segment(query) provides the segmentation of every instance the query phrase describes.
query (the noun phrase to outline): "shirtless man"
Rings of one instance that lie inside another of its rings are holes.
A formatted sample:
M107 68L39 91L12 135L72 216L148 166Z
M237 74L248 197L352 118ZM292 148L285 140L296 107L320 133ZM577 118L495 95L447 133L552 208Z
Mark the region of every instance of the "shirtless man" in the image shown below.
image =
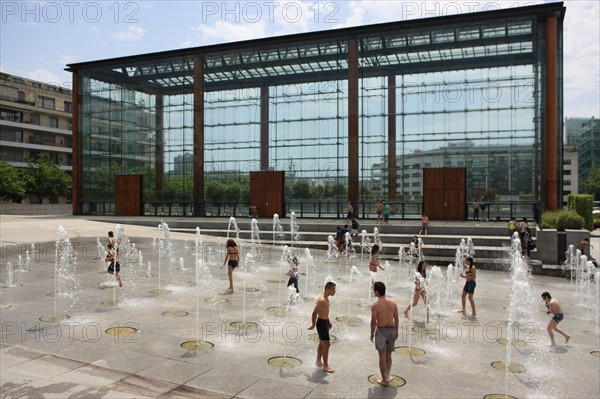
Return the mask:
M565 344L568 343L571 337L563 331L556 326L564 318L564 314L562 312L560 304L556 299L552 298L549 292L545 292L541 295L546 304L547 310L547 314L553 313L552 318L548 324L547 329L551 342L550 346L555 347L554 335L553 331L555 331L562 335L565 339Z
M421 229L419 233L419 235L427 235L430 224L429 218L424 214L422 217L422 222Z
M318 298L314 309L311 318L312 323L308 330L312 330L316 326L319 337L319 343L317 351L317 359L316 363L318 367L323 367L323 370L329 373L332 373L336 370L329 366L328 357L330 342L329 330L333 327L329 319L329 308L330 310L329 296L335 295L336 289L336 284L333 282L327 282L325 286L324 292L325 293Z
M377 301L372 305L371 312L371 333L370 338L371 342L375 342L375 346L379 354L379 366L382 378L376 382L384 387L389 385L392 362L392 353L395 349L395 342L398 337L399 320L398 317L398 309L395 301L385 296L386 287L383 282L378 281L374 283L373 288Z

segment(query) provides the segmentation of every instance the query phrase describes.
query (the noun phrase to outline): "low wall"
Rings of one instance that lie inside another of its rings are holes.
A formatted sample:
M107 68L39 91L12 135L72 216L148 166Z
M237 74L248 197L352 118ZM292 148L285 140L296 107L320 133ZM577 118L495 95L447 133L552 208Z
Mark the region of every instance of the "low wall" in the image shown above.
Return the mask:
M570 245L574 245L576 247L580 240L590 237L590 232L586 230L574 230L558 231L554 229L538 229L536 235L537 249L535 253L532 253L532 258L541 261L546 265L561 265L565 260L565 253Z
M0 204L0 215L4 214L5 215L72 215L72 204Z

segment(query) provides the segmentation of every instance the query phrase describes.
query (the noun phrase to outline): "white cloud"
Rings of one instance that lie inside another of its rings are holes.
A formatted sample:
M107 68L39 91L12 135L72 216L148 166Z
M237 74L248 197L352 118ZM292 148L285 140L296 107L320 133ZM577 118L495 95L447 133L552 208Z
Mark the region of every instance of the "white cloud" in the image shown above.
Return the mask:
M22 76L26 78L34 80L45 83L64 87L66 83L64 77L61 77L45 69L38 68L30 71L25 72ZM70 80L68 83L70 84Z
M261 22L253 23L241 26L241 25L228 22L217 22L212 25L201 25L190 28L194 33L194 38L187 38L181 42L181 46L201 46L211 44L223 43L261 38L267 36L264 23Z
M600 86L600 49L598 44L600 40L600 3L594 2L569 1L565 4L567 8L564 24L564 54L563 58L564 64L564 71L565 117L581 117L600 116L600 96L597 91Z
M136 41L142 39L147 31L141 27L129 26L127 30L118 32L114 35L112 37L118 40L129 41Z

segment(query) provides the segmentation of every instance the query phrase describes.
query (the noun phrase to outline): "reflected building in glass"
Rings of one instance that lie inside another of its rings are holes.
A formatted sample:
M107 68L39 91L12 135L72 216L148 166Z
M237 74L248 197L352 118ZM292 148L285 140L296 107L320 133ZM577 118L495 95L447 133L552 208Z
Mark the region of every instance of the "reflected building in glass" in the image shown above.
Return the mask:
M436 203L436 197L428 196L427 169L458 169L464 176L464 191L452 204L464 211L475 198L498 204L505 214L533 217L542 210L559 208L562 202L562 37L565 9L561 2L517 8L389 23L254 40L72 64L67 69L73 73L74 101L74 185L73 210L75 214L118 214L119 191L139 190L141 206L133 214L246 215L252 193L251 172L283 171L285 212L296 211L305 217L342 215L349 199L362 217L373 215L375 200L383 197L406 217L416 217ZM141 176L129 189L121 187L115 176Z

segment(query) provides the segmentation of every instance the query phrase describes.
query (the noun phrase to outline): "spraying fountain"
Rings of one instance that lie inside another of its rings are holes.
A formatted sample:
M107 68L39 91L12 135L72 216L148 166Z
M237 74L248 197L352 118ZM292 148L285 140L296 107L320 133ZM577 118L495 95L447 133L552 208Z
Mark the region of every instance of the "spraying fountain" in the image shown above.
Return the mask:
M248 264L248 266L252 266L252 270L254 269L254 265L258 262L262 260L262 248L260 238L260 231L258 225L257 219L252 219L251 224L251 241L250 239L249 249L244 256L245 260Z
M291 212L290 219L290 231L292 243L295 244L300 240L299 229L299 225L297 221L295 212Z
M383 254L384 252L384 248L379 231L377 227L374 228L373 239L373 244L375 244L379 245L380 250L380 254Z
M202 242L199 228L196 226L195 263L195 287L196 309L195 334L195 339L191 341L185 341L179 346L189 351L205 351L214 347L213 343L205 341L200 327L200 299L202 291L211 290L214 286L209 268L206 262L204 262L203 255Z
M54 314L40 317L39 320L50 323L57 323L69 319L70 315L58 313L58 299L61 298L71 300L66 306L66 310L73 308L76 301L75 292L78 288L78 282L73 272L74 254L73 248L66 230L63 226L59 226L55 243L55 264L54 277L55 291L51 294L54 298Z
M3 283L0 284L0 288L14 288L22 286L23 285L14 282L14 271L12 262L7 262L6 271L7 269L7 280Z
M500 338L496 342L506 345L505 360L492 362L492 367L505 372L505 394L507 394L509 373L523 373L527 369L522 365L512 361L512 352L513 346L519 345L519 341L514 339L518 335L519 327L525 324L533 318L532 310L535 306L532 295L532 286L529 266L521 254L521 243L518 235L512 237L510 250L511 274L510 300L508 308L508 319L506 335L505 339Z
M15 271L13 272L26 272L30 271L27 267L28 262L23 260L22 255L18 255L17 268L13 270ZM26 251L26 255L30 262L29 252L27 251Z
M158 288L153 290L148 291L150 294L157 295L169 294L171 291L162 288L161 283L161 275L162 261L166 254L171 254L172 250L172 243L170 237L170 233L169 229L168 224L161 220L161 224L158 225L158 255L157 259L158 265L157 269L158 273Z
M302 366L302 360L287 355L288 343L282 346L284 352L282 356L275 356L268 359L267 363L273 367L282 368L292 368ZM288 319L290 314L293 315L301 298L293 286L289 286L288 291L285 309L285 321L282 327L282 336L284 330L288 324Z
M239 240L240 229L239 228L236 221L235 217L230 217L227 232L227 238L231 237L230 236L230 232L233 231L235 232L236 241Z
M331 234L328 237L328 245L327 254L323 261L326 263L331 262L337 260L339 253L338 247L335 244L334 238Z
M565 261L563 264L563 269L567 271L572 286L574 279L576 279L577 266L580 255L581 257L581 253L577 248L576 250L574 245L569 245L568 249L565 253Z
M431 313L431 317L442 318L442 312L441 307L443 298L444 290L444 277L441 270L438 266L434 266L430 269L429 276L429 284L427 289L427 293L429 300L430 308L432 308Z
M277 241L281 241L285 239L285 235L283 227L280 221L278 213L274 213L273 218L273 244L274 246Z

